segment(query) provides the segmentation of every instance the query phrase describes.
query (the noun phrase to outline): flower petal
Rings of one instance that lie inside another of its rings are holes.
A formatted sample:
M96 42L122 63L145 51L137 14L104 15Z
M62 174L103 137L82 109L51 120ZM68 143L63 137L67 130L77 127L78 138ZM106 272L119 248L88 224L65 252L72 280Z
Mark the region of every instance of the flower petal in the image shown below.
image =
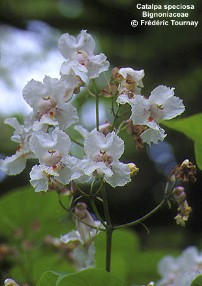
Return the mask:
M163 115L161 119L164 120L172 119L173 118L179 115L184 112L185 108L185 107L182 100L179 98L175 96L171 97L164 103Z
M76 37L73 36L67 33L63 34L59 39L58 44L59 49L64 58L69 59L74 59L74 57L78 50L80 50L86 52L87 54L91 54L94 52L95 46L95 42L91 35L86 32L86 30L82 30L80 34Z
M9 157L4 158L6 159L1 159L0 162L0 169L9 175L15 175L19 174L24 170L26 166L26 162L27 158L21 152L17 152L17 153Z
M159 140L160 141L163 141L166 136L165 131L165 130L159 127L160 128L155 130L150 128L149 128L143 132L140 136L143 141L150 145L152 143L157 144Z
M151 93L150 97L149 98L150 104L155 103L158 105L164 105L164 104L170 97L174 96L174 88L170 88L162 85L160 85L154 89Z
M89 79L90 78L94 78L98 77L99 74L103 72L108 70L110 65L108 61L107 62L107 57L102 53L98 55L89 56L88 74Z
M45 166L41 165L34 165L30 173L30 178L31 178L30 182L31 184L34 188L36 192L45 191L49 190L48 189L48 178L46 173L46 169Z
M112 169L113 175L109 177L106 175L105 174L104 178L108 184L109 183L112 187L116 188L114 187L118 186L123 186L127 184L127 183L131 181L130 175L130 171L129 167L125 164L120 162L116 162L112 164Z
M69 242L76 241L82 242L79 232L76 230L72 230L72 231L66 234L61 236L60 239L61 242L68 244Z
M150 117L149 106L150 108L149 103L148 99L147 99L140 95L135 95L135 98L132 100L130 102L132 109L131 119L135 125L146 125L148 122L148 118Z

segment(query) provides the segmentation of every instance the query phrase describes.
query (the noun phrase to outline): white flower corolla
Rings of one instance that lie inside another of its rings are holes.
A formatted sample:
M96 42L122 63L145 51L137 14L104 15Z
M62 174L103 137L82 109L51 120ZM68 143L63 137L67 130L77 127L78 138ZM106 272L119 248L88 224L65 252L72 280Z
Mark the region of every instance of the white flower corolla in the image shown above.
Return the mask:
M60 242L65 244L74 243L74 247L72 255L78 265L79 270L86 268L95 267L95 252L94 241L99 232L101 226L101 222L93 219L91 215L88 211L85 203L80 202L75 206L76 224L77 230L73 230L66 234L60 237Z
M78 64L78 62L74 60L67 62L63 62L62 66L61 64L60 74L62 79L65 80L75 88L80 86L84 84L82 83L87 83L88 79L87 73L87 69L85 66Z
M85 31L87 30L82 30L80 34L76 37L73 36L67 33L62 35L59 39L58 43L59 49L64 58L67 60L67 64L71 63L71 61L76 61L78 65L83 66L86 68L86 73L89 78L96 78L101 73L108 70L109 66L109 62L107 60L106 56L102 53L101 52L98 56L94 54L95 48L95 42L92 36ZM76 74L76 71L74 71L77 76L81 76L78 74Z
M9 175L15 175L21 173L25 168L27 159L35 157L33 153L30 148L30 139L32 132L32 131L31 127L25 124L26 125L21 125L16 118L6 118L4 122L9 125L15 129L14 133L11 137L12 141L16 142L19 144L17 148L16 153L13 155L0 160L0 169Z
M32 169L30 175L31 179L30 181L32 185L35 189L35 191L48 191L49 179L50 177L54 177L55 180L65 185L72 180L77 178L81 175L78 167L79 159L73 157L69 155L71 143L69 136L64 132L55 128L51 133L45 133L41 131L35 132L31 138L30 145L34 153L39 160L40 165L35 165Z
M160 85L152 91L150 97L146 98L140 95L136 95L130 102L132 112L131 119L135 125L144 125L150 128L145 131L141 134L142 140L150 144L151 142L156 143L160 140L162 141L166 135L163 129L159 127L159 121L171 119L184 112L185 108L183 104L182 100L175 96L174 95L174 88L169 88L165 86Z
M64 243L68 243L72 241L77 241L81 243L83 245L87 246L94 240L96 236L99 232L99 228L101 227L101 222L93 219L87 209L87 205L81 202L76 205L75 210L75 214L77 218L76 220L76 224L77 230L74 230L62 236L61 235L60 241Z
M97 236L96 230L92 229L91 228L90 234L91 240L86 245L82 239L78 230L73 230L66 234L61 236L59 242L60 240L60 243L64 245L65 244L68 248L69 243L72 251L71 256L73 259L78 270L81 270L95 267L95 245L93 239L94 241L96 234Z
M184 250L181 255L175 258L176 257L168 256L164 257L160 262L158 268L159 273L162 277L160 281L158 281L157 286L190 286L190 285L192 281L198 274L202 273L202 254L193 246L191 246Z
M140 136L143 141L144 142L150 145L152 143L156 144L160 141L163 141L166 136L165 130L161 128L158 125L158 129L154 129L150 128L146 129Z
M128 67L129 68L120 68L118 72L117 78L120 83L119 82L118 90L119 94L117 99L117 103L122 104L129 103L130 101L136 94L140 94L143 84L142 80L144 76L144 70L142 70L138 71Z
M106 136L103 134L93 129L85 138L84 145L84 150L87 158L82 161L83 171L85 175L90 177L94 176L98 176L103 177L105 181L113 187L119 186L123 186L127 183L131 181L130 176L130 169L126 164L119 162L119 158L120 158L124 151L124 143L122 139L115 134L115 132L108 133Z
M52 78L45 76L43 83L33 80L29 81L27 85L23 88L23 96L25 100L33 109L32 115L33 125L34 130L38 130L43 129L43 125L59 125L60 128L64 130L79 120L78 119L76 108L72 104L68 102L73 96L73 89L71 90L67 89L66 83L62 80Z

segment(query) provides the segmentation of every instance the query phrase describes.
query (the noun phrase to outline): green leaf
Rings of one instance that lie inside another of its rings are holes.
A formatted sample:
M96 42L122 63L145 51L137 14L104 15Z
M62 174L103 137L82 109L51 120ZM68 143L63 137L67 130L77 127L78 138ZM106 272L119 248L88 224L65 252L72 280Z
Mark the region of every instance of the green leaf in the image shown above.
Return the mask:
M3 196L0 201L0 234L3 234L9 237L10 241L11 240L16 238L12 235L16 230L20 230L24 233L21 235L34 239L36 239L43 236L48 234L56 236L61 234L63 231L67 232L65 220L65 213L59 204L57 194L53 192L48 192L44 194L39 193L35 193L31 187L25 187L27 188L18 189L11 192L7 195Z
M192 281L191 286L202 286L202 275L201 274L199 275Z
M24 282L32 282L33 285L39 278L42 273L48 270L53 269L57 271L67 271L71 272L76 271L68 261L68 254L64 257L62 253L53 251L54 250L45 243L45 237L50 236L57 237L68 232L71 226L71 220L68 224L68 218L65 211L60 207L57 194L53 192L49 192L44 194L35 193L31 187L24 188L15 190L0 198L0 235L4 238L8 245L17 249L18 255L11 257L13 261L9 274L10 277L15 277L15 279Z
M104 270L96 269L88 269L75 273L76 274L71 274L66 276L60 280L60 283L58 283L58 286L101 286L105 285L110 286L123 286L123 283L113 275L108 272Z
M194 141L194 145L196 160L196 162L199 168L202 169L202 133L201 129L202 123L202 113L198 114L196 114L192 116L186 118L180 119L176 119L168 121L164 121L163 124L164 125L174 130L181 132L187 136L189 138Z
M54 272L55 271L49 271L44 273L41 277L36 286L89 286L104 286L102 285L111 286L123 286L123 283L113 275L108 272L104 270L96 269L88 269L72 274L68 274L66 275Z
M41 277L36 285L37 286L51 286L49 285L53 286L56 285L59 275L59 274L53 271L48 271L44 273L43 273Z

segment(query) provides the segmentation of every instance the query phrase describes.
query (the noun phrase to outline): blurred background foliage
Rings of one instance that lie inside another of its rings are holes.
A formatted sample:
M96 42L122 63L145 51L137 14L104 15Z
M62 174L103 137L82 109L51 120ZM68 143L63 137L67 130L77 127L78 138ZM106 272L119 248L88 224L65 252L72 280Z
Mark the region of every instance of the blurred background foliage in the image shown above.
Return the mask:
M105 53L112 67L131 67L135 69L144 69L145 73L143 94L149 95L153 88L161 84L175 88L175 94L182 98L186 107L186 112L180 117L185 117L201 112L202 103L201 99L202 81L202 37L201 28L202 2L198 0L184 0L182 4L194 4L196 9L185 11L190 13L189 20L200 21L197 28L186 26L139 26L133 29L130 23L132 19L141 20L141 10L136 9L136 3L145 4L149 1L127 0L22 0L9 0L0 2L0 13L1 53L0 72L1 80L5 80L8 87L15 86L12 80L14 69L18 74L25 66L24 76L33 65L39 73L48 57L55 55L53 51L57 49L57 39L60 34L66 32L76 35L84 28L95 37L98 51ZM115 223L123 223L142 216L159 202L163 196L163 191L168 173L174 165L180 163L187 158L195 162L193 142L184 135L167 128L168 134L164 143L137 151L130 135L122 133L126 146L123 160L127 162L135 162L140 169L139 173L129 185L124 190L120 188L108 192L111 205L112 218ZM193 209L192 215L186 227L182 229L174 224L175 208L169 210L167 206L146 222L150 235L141 225L133 230L139 235L138 246L142 251L167 249L168 250L180 249L191 244L201 245L200 237L202 229L201 209L202 199L201 191L202 187L201 172L198 171L196 184L187 185L188 200ZM17 187L21 188L29 184L29 176L30 164L25 172L15 177L8 177L1 173L0 194L6 194ZM15 153L16 144L9 140L13 130L2 123L6 114L2 113L0 121L1 138L0 143L0 149L1 157ZM41 52L37 54L37 46L31 49L26 43L18 38L17 49L13 49L16 44L11 42L8 46L2 50L3 44L10 29L16 33L21 33L22 37L27 37L26 31L39 40ZM89 97L85 92L75 102L82 115L82 105L88 101ZM181 4L180 0L173 1L154 1L153 4ZM110 110L110 99L104 99L103 103L107 114ZM22 95L13 88L15 94L16 106ZM4 67L5 55L9 56L9 69ZM23 112L18 114L9 114L9 116L17 115L19 119L23 120ZM104 77L102 80L97 82L98 87L104 87ZM21 59L20 46L27 52ZM52 64L57 66L59 60L56 56ZM21 78L17 78L17 83L21 83ZM19 212L23 213L24 209L20 207ZM5 233L0 228L0 235ZM0 98L4 92L0 90ZM10 59L14 52L14 58ZM149 260L148 256L144 262ZM55 72L58 73L58 66ZM33 77L37 75L35 71Z

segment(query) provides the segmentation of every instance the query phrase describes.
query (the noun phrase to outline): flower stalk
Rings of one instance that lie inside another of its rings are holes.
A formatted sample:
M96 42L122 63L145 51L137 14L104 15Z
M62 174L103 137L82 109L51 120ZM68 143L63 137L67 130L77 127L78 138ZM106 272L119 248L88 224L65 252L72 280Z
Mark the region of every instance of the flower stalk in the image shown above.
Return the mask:
M106 271L110 272L111 268L111 262L112 244L112 239L113 227L111 221L109 209L108 200L106 192L105 185L102 190L103 201L104 211L105 218L106 222L106 262L105 267Z

